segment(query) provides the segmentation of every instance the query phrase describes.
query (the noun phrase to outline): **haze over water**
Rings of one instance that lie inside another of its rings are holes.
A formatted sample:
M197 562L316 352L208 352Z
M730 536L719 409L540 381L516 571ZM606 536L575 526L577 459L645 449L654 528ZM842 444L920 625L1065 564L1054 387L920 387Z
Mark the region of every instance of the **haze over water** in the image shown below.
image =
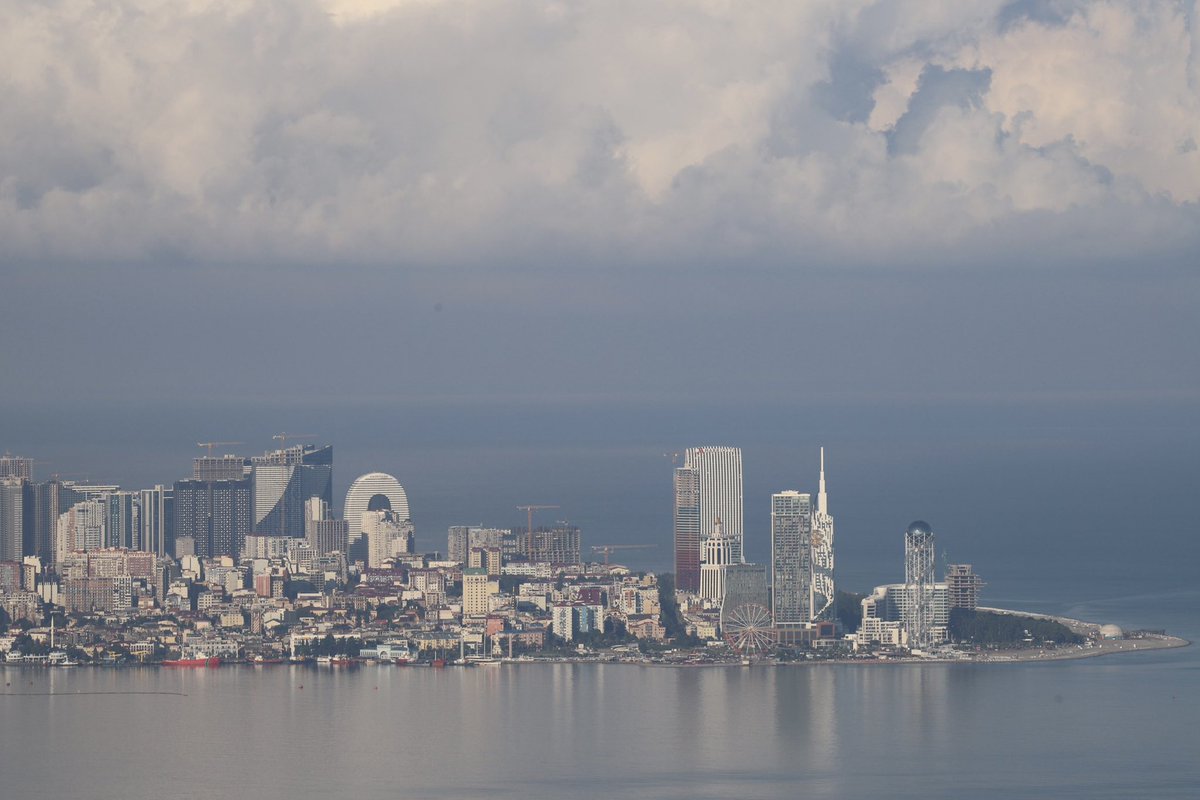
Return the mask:
M57 696L0 696L0 763L8 794L24 798L214 797L315 798L345 794L365 798L597 798L613 796L659 798L921 797L970 795L985 798L1191 798L1200 780L1195 734L1199 720L1200 660L1195 648L1041 664L953 665L830 665L775 668L661 668L624 665L501 665L468 669L401 668L225 667L217 670L0 668L8 692L54 692ZM1200 591L1163 596L1113 599L1105 614L1163 618L1184 636L1200 636ZM180 691L187 696L85 693Z

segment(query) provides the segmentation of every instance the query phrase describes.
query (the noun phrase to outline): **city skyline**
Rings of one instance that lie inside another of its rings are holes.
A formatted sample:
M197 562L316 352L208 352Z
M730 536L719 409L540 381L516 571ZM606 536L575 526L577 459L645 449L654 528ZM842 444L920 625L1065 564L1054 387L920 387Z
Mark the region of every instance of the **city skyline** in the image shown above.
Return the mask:
M1200 0L807 0L799 2L392 0L0 0L0 672L0 773L14 797L325 796L422 797L936 797L1186 796L1200 781L1194 745L1200 684L1200 548L1193 499L1200 472ZM295 736L316 733L339 757L314 758Z

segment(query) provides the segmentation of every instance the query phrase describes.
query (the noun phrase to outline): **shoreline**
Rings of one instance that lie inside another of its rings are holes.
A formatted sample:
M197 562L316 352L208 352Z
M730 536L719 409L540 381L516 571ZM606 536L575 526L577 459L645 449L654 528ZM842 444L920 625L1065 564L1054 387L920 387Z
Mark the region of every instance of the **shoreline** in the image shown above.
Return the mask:
M1048 648L1016 648L970 652L958 650L955 656L933 655L863 658L806 659L794 661L752 660L751 665L739 660L695 662L668 662L645 659L566 658L501 658L487 662L460 664L448 662L439 666L424 662L401 664L372 661L358 661L333 665L305 661L259 662L240 660L226 661L218 665L182 667L184 671L213 669L232 666L250 667L293 666L348 668L367 666L388 667L453 668L529 664L605 664L672 668L747 667L803 667L827 665L881 666L898 664L1014 664L1085 659L1117 654L1182 648L1193 645L1190 640L1163 633L1134 632L1138 636L1116 639L1105 639L1100 636L1101 624L1046 614L980 606L981 611L1056 621L1088 639L1088 644ZM0 660L0 668L73 669L82 667L119 668L168 668L179 670L180 666L160 663L86 664L12 663Z

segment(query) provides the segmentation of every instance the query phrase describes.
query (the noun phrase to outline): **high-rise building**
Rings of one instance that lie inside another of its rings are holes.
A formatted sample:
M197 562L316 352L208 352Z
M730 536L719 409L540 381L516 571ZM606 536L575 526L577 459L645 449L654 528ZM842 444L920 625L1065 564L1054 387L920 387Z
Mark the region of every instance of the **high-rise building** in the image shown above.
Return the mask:
M5 453L0 456L0 478L17 478L32 482L33 472L33 458L14 456L9 453Z
M201 456L193 459L193 479L203 481L232 480L240 480L246 477L246 458L234 455L226 455L222 456Z
M934 535L929 524L923 521L913 521L905 531L905 608L901 622L907 633L909 646L913 648L925 648L934 643L934 622L935 550Z
M541 527L523 533L523 554L529 561L537 563L580 564L581 537L580 528L576 526L561 525L551 528Z
M27 478L12 475L0 478L0 561L20 562L25 554L25 549L27 509L26 505L29 482ZM16 457L6 456L9 461L14 461Z
M506 552L506 543L511 533L508 529L489 528L478 526L452 526L448 529L447 544L447 559L454 562L465 563L470 551L477 548L490 549L497 549L506 555L513 555L517 553Z
M317 555L324 555L334 552L346 554L348 549L348 525L345 520L333 519L328 504L318 498L310 498L306 506L305 538L308 544Z
M51 565L55 564L59 517L76 503L85 497L71 485L55 479L33 484L33 546L32 553Z
M107 514L105 547L121 548L134 550L141 549L139 544L140 534L140 497L137 493L120 491L107 494L104 498Z
M244 478L239 480L207 481L188 480L178 481L174 484L174 529L176 541L183 540L194 546L194 555L201 557L229 556L239 558L246 535L252 532L253 510L253 493L250 479Z
M696 468L684 466L674 470L674 536L676 589L693 593L700 591L701 550L700 525L699 474Z
M310 498L318 497L332 507L332 486L333 452L332 446L298 445L251 458L254 501L254 532L259 534L300 537L304 536L305 504Z
M743 498L742 459L740 448L720 446L687 448L684 463L675 473L675 502L677 587L691 591L684 583L690 583L693 573L699 580L700 531L713 524L718 517L722 520L726 537L730 538L734 563L744 563ZM686 575L686 580L681 582L679 577L681 573ZM694 527L691 521L695 513Z
M801 625L811 622L811 558L812 504L810 494L792 490L772 494L771 519L772 547L771 573L772 595L772 616L776 626Z
M704 541L702 552L700 598L713 606L719 607L724 596L726 568L733 562L732 540L724 534L723 525L718 517L711 533Z
M173 490L157 484L154 488L141 490L139 494L139 529L138 546L141 550L152 553L161 558L173 551L174 529Z
M400 554L412 552L414 543L413 526L409 520L401 519L395 512L388 510L362 512L360 528L367 543L367 566L371 568L381 567L384 561Z
M469 526L449 526L447 537L447 559L452 562L465 563L469 547Z
M71 553L96 550L103 548L106 541L107 507L103 499L85 499L77 502L60 515L57 528L55 552L55 563L61 565L65 557Z
M491 593L490 582L486 568L465 568L463 572L463 616L482 616L488 613L489 598Z
M406 492L397 479L387 473L373 472L358 477L352 483L347 493L343 507L343 517L349 525L349 546L352 558L365 559L365 554L361 552L363 532L361 525L363 513L367 511L392 511L401 520L411 520L408 498Z
M811 618L813 622L834 620L835 611L834 546L834 520L829 512L824 467L824 448L821 446L817 503L812 519L810 557L812 577L810 583L810 600Z
M983 583L980 577L973 572L972 565L968 564L949 564L947 568L946 579L949 608L960 608L974 611L977 607L980 593Z

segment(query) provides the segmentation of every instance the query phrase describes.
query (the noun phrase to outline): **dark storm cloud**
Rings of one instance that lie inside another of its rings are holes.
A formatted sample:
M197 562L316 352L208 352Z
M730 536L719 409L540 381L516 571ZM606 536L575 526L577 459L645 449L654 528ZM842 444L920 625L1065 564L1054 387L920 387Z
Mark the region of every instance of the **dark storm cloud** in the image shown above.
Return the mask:
M6 351L5 397L260 392L463 394L482 384L509 395L666 396L681 383L733 397L744 387L785 394L807 385L801 370L777 370L778 358L819 345L838 365L832 388L856 393L907 375L892 332L919 302L939 319L992 279L1057 297L1061 286L1099 281L1098 306L1123 298L1152 322L1131 340L1179 358L1193 324L1154 312L1158 303L1191 296L1194 254L1200 247L1200 106L1191 11L1177 3L633 3L486 3L210 0L174 3L57 1L0 4L0 318L27 346ZM998 386L1035 362L1033 382L1090 391L1116 373L1064 372L1037 356L1056 342L1012 341L1008 325L1054 337L1042 299L1004 295L1006 315L945 333L942 360L921 365L945 392L979 352ZM1166 364L1150 360L1146 379L1179 388ZM725 358L727 374L707 369L700 344ZM1107 341L1105 326L1090 319L1080 330Z

